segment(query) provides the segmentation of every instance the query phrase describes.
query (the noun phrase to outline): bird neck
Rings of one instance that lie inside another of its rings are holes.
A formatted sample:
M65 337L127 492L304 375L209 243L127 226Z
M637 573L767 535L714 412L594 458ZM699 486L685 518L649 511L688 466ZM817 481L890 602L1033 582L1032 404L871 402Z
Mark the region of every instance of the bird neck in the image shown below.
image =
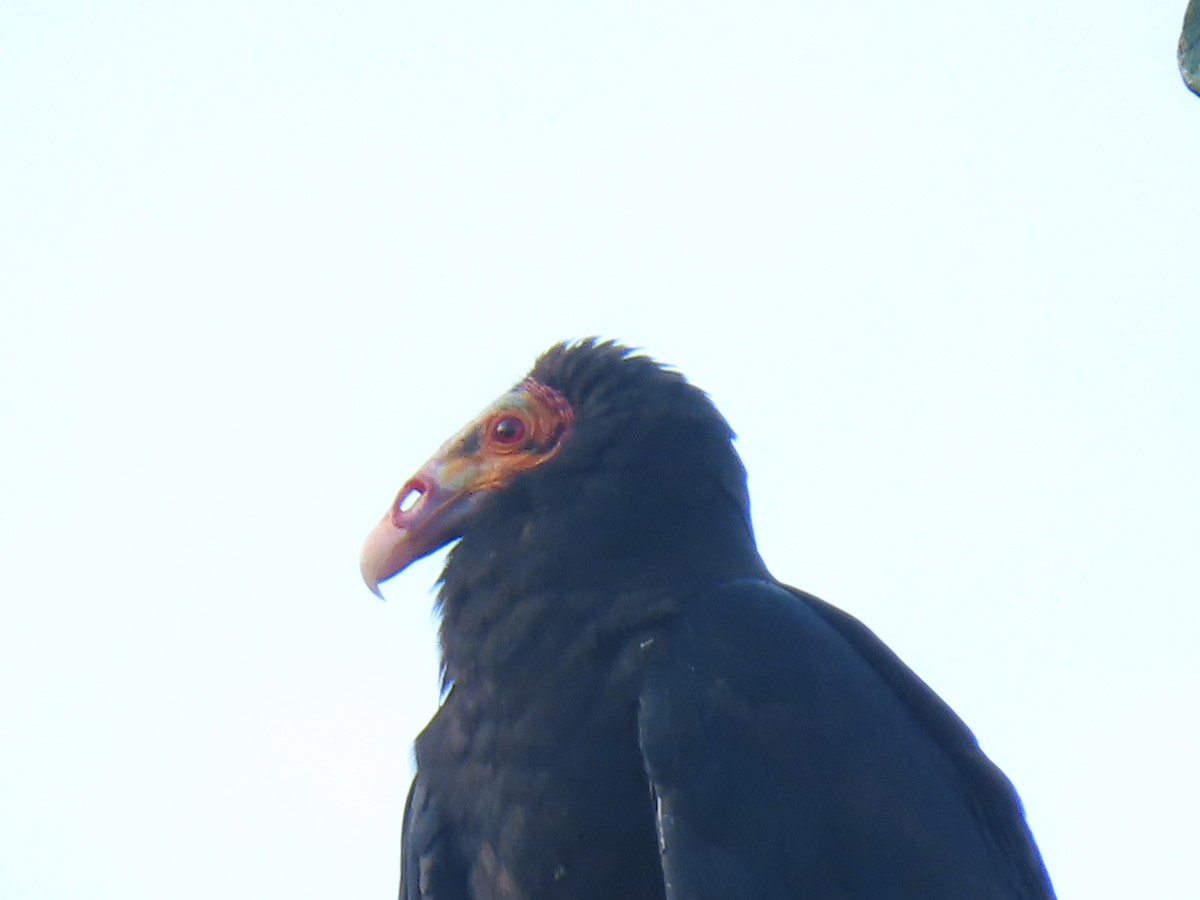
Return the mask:
M755 547L743 493L730 493L717 478L684 485L653 471L627 473L620 492L603 496L603 485L577 480L574 496L506 496L458 543L447 561L440 593L443 659L448 679L458 682L469 673L510 672L516 666L545 671L569 660L583 642L593 654L670 614L703 588L738 577L769 577Z

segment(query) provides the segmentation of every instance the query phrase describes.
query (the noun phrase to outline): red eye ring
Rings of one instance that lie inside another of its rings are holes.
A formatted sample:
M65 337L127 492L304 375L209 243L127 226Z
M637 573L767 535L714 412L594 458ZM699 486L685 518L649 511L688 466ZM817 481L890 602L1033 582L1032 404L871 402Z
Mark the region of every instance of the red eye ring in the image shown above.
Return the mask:
M526 424L521 417L514 415L503 415L492 422L489 431L489 436L492 441L503 446L509 447L520 444L524 439L528 430Z

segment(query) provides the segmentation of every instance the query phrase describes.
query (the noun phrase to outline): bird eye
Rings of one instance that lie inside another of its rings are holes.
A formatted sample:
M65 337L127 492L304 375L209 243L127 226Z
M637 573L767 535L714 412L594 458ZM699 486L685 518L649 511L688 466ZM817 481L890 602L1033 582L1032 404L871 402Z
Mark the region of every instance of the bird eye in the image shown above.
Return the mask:
M508 415L498 418L491 427L491 439L500 445L512 446L522 441L527 431L525 423L519 417L512 415Z

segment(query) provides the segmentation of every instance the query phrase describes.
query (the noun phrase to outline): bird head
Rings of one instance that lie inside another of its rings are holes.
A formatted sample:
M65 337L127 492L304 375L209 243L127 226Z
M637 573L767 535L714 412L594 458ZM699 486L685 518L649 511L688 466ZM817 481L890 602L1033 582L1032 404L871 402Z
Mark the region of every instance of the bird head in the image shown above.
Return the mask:
M569 436L574 417L571 405L560 392L529 377L496 400L451 439L402 487L391 507L366 539L360 561L363 579L378 596L379 584L406 568L409 564L456 539L480 502L490 493L502 490L517 476L547 462L555 456Z
M614 563L631 572L643 560L660 567L673 564L704 568L706 546L722 542L719 560L748 545L754 557L743 468L731 446L732 431L705 394L675 372L616 343L592 341L556 345L540 358L530 373L450 439L402 486L390 508L367 538L361 555L361 571L372 591L414 561L462 537L456 556L464 557L474 534L480 555L520 558L525 575L542 568L568 569L581 579L590 571L610 575Z

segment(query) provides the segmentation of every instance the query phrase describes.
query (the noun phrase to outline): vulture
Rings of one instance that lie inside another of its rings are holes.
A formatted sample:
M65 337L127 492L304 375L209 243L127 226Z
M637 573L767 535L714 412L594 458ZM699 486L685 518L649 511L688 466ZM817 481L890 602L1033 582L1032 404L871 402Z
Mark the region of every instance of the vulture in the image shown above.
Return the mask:
M415 560L451 543L438 594L443 695L439 710L415 742L416 773L404 811L400 900L1018 900L1053 899L1053 889L1014 788L953 711L864 625L840 609L773 579L755 547L745 476L730 427L707 396L677 372L618 344L594 339L556 345L540 357L529 374L447 442L410 478L364 545L360 566L372 591Z

